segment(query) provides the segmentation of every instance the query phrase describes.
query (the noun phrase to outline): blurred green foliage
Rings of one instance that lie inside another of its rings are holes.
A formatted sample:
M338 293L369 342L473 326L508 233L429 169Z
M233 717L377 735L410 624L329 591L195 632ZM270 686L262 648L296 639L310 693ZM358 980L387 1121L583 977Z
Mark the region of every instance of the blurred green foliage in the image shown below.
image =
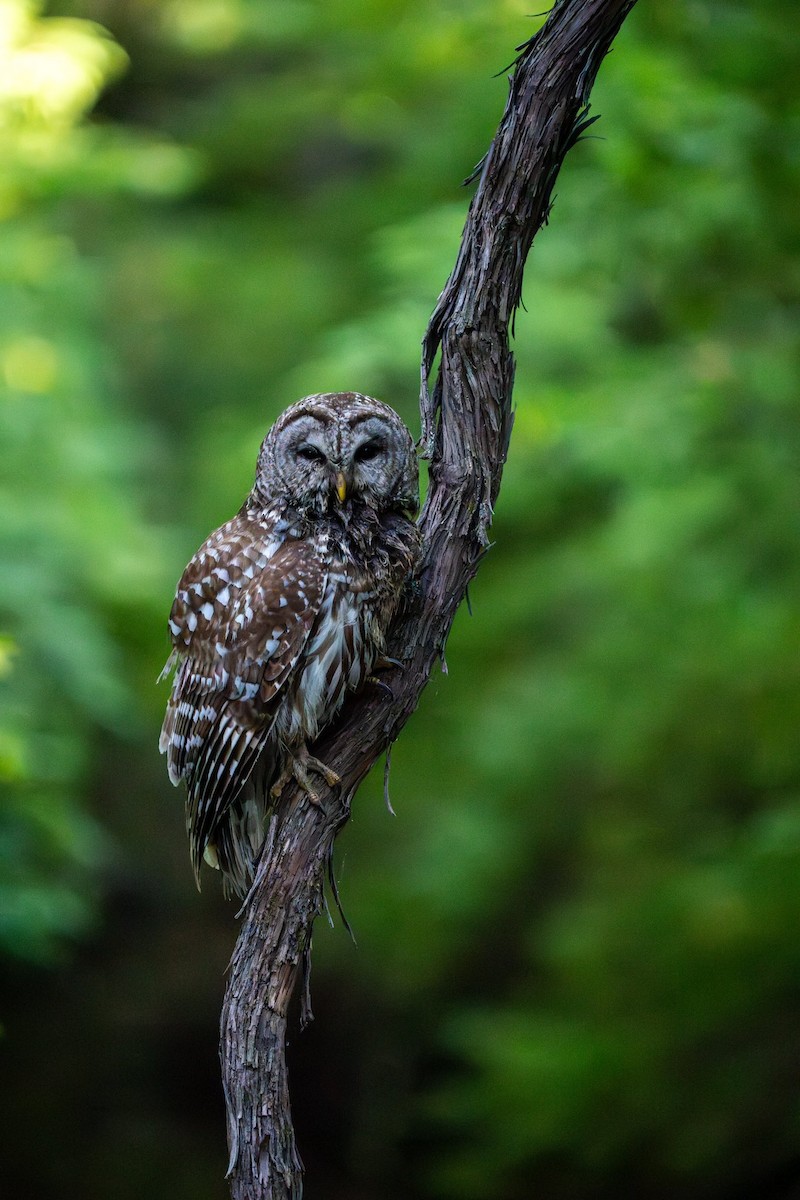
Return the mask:
M800 212L800 55L791 0L680 0L636 8L601 72L592 107L603 116L563 170L551 223L534 244L517 332L517 421L495 525L496 544L451 635L448 677L433 682L394 754L392 827L375 782L365 787L342 845L341 889L362 949L357 958L341 931L317 930L319 1020L295 1102L323 1196L362 1197L789 1196L797 1185L800 810L797 735L800 718L800 412L797 399ZM148 937L114 967L138 1029L188 1019L193 995L218 1000L219 981L179 936L197 907L181 835L180 799L166 785L154 750L164 692L152 685L167 651L164 625L174 579L202 537L241 503L265 427L303 392L351 386L382 396L414 423L419 337L456 252L468 196L457 188L489 142L505 97L504 66L533 27L522 0L424 4L419 0L76 0L49 5L0 3L0 342L2 465L0 700L0 947L12 957L48 962L94 922L114 928L114 895L149 895ZM158 1135L111 1127L134 1166L118 1179L110 1153L87 1149L71 1169L74 1192L45 1172L41 1194L138 1196L157 1179L176 1196L222 1195L197 1139L180 1166ZM230 949L230 912L203 894L207 943ZM143 1108L159 1111L154 1083L141 1086Z

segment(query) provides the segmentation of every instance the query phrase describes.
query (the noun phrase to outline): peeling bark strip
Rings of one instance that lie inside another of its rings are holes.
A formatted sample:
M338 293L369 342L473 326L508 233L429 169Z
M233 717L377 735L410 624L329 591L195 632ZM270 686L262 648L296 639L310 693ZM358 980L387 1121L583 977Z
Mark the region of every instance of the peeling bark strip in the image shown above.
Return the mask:
M478 169L481 181L471 204L455 268L438 302L423 341L421 405L424 444L431 459L429 493L420 521L424 537L424 552L415 606L395 628L389 653L406 664L384 676L393 695L371 688L348 702L338 723L324 734L312 752L341 774L340 794L324 796L324 814L294 793L286 794L273 818L231 963L221 1022L221 1061L228 1116L229 1175L233 1200L297 1200L302 1194L302 1170L291 1121L285 1058L286 1014L301 963L308 955L313 922L321 910L324 874L337 832L348 820L352 796L371 766L395 739L414 709L445 643L454 616L484 552L511 431L514 363L507 332L520 298L524 264L534 236L549 214L553 184L566 154L586 124L586 104L599 66L635 0L557 0L545 26L518 50L505 112L488 153ZM442 360L432 395L427 387L438 349Z

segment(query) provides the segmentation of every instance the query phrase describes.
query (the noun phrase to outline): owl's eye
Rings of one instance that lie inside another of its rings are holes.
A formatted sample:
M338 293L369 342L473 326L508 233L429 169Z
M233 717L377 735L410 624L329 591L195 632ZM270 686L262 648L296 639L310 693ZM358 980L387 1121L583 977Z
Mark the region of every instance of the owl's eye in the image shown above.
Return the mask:
M324 453L312 444L303 444L296 450L296 457L308 462L325 462L325 457Z
M354 454L354 461L359 462L369 461L377 457L385 448L385 444L383 440L379 438L374 438L360 445L356 450Z

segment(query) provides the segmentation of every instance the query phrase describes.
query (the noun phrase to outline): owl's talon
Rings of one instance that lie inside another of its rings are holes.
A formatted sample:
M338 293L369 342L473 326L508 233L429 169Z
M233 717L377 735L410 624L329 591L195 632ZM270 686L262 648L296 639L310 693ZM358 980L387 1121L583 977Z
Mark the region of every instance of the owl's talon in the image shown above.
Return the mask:
M394 700L394 693L389 685L375 675L369 675L366 679L366 683L376 687L386 694L392 700Z
M322 803L318 794L312 784L309 774L310 770L322 776L329 787L335 789L341 782L341 777L324 763L311 755L303 743L295 755L289 759L270 790L271 798L277 799L290 779L294 778L313 805L321 807Z
M405 665L401 660L387 656L381 655L375 663L374 670L378 671L383 670L388 670L394 668L403 670Z

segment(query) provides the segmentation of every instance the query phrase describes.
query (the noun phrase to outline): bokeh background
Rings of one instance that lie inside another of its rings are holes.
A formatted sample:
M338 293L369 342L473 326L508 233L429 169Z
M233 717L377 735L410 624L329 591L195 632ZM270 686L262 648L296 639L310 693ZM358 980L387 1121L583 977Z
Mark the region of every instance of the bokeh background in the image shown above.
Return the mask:
M449 640L449 676L436 678L394 752L391 818L375 779L362 789L335 868L358 949L337 920L315 930L314 1026L290 1036L294 1107L311 1200L505 1200L683 1196L723 1200L800 1196L800 678L800 403L798 397L800 53L794 0L642 0L602 68L592 103L603 119L569 156L550 223L534 244L517 331L517 422L489 554ZM202 538L242 503L262 435L283 406L308 391L355 387L387 399L415 425L419 338L454 258L470 192L459 187L489 142L506 98L505 67L536 25L522 0L0 0L0 1016L0 1189L25 1200L223 1199L226 1156L215 1030L236 918L212 875L198 897L189 868L180 795L170 788L155 747L167 686L154 683L167 653L166 620L176 578Z

